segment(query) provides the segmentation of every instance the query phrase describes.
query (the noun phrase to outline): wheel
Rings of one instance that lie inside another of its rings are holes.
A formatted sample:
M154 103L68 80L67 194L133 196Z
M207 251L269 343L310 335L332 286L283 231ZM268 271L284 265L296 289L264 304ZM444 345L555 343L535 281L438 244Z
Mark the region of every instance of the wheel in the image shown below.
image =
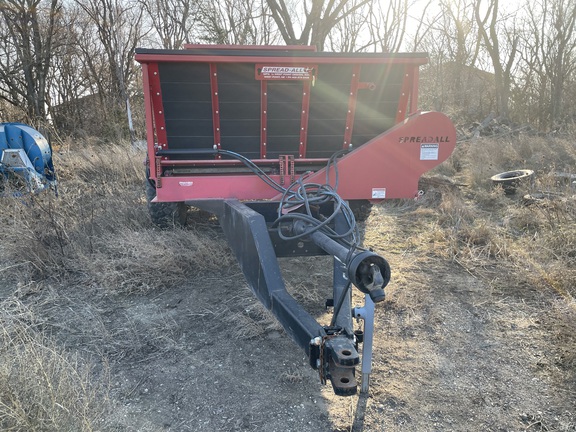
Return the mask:
M362 222L366 221L370 214L371 213L372 205L369 200L351 200L347 203L352 211L357 222Z
M148 210L152 221L154 224L162 228L167 228L175 226L186 226L187 213L188 207L182 202L164 202L158 203L152 202L156 195L156 189L153 181L146 178L145 182L145 186Z
M528 179L533 177L535 171L527 169L518 170L505 172L492 176L491 179L494 185L498 185L502 187L506 195L513 195L516 191L517 186L522 182Z

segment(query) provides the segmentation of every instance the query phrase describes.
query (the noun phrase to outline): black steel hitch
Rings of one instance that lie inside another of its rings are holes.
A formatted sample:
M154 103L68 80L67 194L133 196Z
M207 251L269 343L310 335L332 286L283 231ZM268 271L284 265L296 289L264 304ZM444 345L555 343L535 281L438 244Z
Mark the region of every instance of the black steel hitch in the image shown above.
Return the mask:
M291 338L307 354L311 368L318 370L322 384L330 380L336 394L343 396L354 395L357 391L356 368L362 361L362 392L367 393L371 367L374 303L384 300L384 288L390 280L390 267L385 259L371 252L352 250L319 231L315 231L301 240L287 241L278 237L277 229L270 229L277 217L278 202L260 202L242 203L236 200L212 200L208 201L192 201L185 203L216 214L228 242L238 261L250 288L263 305L270 310ZM322 326L287 292L277 258L291 256L317 256L326 254L334 256L333 277L333 300L334 312L331 326ZM365 294L365 305L360 308L352 308L350 282ZM335 218L334 230L341 233L347 231L345 219L339 216ZM353 318L364 320L364 331L355 333L353 326ZM308 228L304 226L291 228L305 233ZM357 349L359 342L363 342L361 358Z
M324 339L316 338L311 344L320 344L320 352L319 371L321 382L325 383L329 377L336 395L345 396L357 394L357 382L355 376L355 367L361 362L357 349L359 343L364 343L362 359L362 393L367 393L371 371L373 327L374 323L374 303L382 302L385 298L384 289L390 281L391 272L389 264L384 258L370 251L354 251L318 230L312 230L310 225L303 221L295 221L292 228L295 235L310 232L307 237L321 249L335 257L334 289L335 297L327 301L327 305L334 306L335 300L347 296L346 307L351 305L351 293L342 292L350 282L366 295L365 304L362 308L354 308L352 312L355 318L364 321L365 331L353 331L347 320L346 314L351 310L342 307L333 313L340 315L335 317L337 322L345 323L346 327L338 329L324 327L327 335Z

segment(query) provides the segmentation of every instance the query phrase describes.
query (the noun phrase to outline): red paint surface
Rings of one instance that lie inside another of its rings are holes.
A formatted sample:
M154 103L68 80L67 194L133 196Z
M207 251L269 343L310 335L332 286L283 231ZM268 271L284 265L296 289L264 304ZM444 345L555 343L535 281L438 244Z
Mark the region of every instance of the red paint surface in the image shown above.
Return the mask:
M456 132L449 118L437 111L416 114L338 160L340 184L337 192L345 199L372 199L372 189L386 189L386 198L412 198L418 194L418 181L421 175L447 159L454 149L456 141ZM279 199L280 194L253 174L232 175L218 175L162 177L162 187L157 190L157 201L187 201L205 199L223 199L232 198L244 200ZM438 143L438 160L420 160L421 145L427 143ZM325 169L321 169L307 178L304 182L317 183L325 183ZM281 176L270 176L279 183ZM335 177L332 170L331 176L332 182Z

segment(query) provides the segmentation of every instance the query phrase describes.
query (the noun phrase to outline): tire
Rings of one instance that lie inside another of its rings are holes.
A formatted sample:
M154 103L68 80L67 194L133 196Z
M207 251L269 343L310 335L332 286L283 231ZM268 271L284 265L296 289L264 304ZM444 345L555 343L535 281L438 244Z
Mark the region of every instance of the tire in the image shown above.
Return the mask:
M369 216L371 212L372 207L372 203L367 200L351 200L347 203L352 211L357 222L365 222Z
M145 187L148 211L151 219L154 224L162 228L170 228L176 226L182 227L186 225L187 213L188 207L182 202L164 202L158 203L152 202L156 195L156 189L152 180L146 179L145 182Z
M505 172L492 176L491 179L494 185L502 187L506 195L511 195L515 194L517 186L522 182L532 178L534 174L534 170L524 169L518 170Z

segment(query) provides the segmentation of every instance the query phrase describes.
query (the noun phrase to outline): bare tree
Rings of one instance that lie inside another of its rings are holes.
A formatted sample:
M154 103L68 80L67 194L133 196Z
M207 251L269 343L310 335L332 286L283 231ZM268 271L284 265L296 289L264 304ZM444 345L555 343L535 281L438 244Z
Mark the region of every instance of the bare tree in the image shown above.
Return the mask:
M105 97L110 93L109 67L103 48L94 33L92 21L76 3L66 3L62 9L62 18L65 28L60 38L60 44L53 50L53 65L50 76L50 89L51 101L50 114L54 127L65 133L78 134L106 135L105 131L112 124L114 116L114 109L110 109L109 98Z
M549 129L565 119L573 110L568 97L570 90L568 85L576 71L576 35L574 29L576 18L576 0L542 0L539 2L527 3L527 15L522 34L520 51L521 63L521 92L515 95L515 100L518 106L523 106L525 116L528 121L537 123L539 128L543 130Z
M134 132L131 125L131 110L129 101L128 86L134 76L135 69L133 60L135 49L142 39L143 35L142 26L143 11L136 2L131 0L124 2L120 0L76 0L76 2L89 18L91 27L85 30L95 32L91 34L97 37L98 43L102 46L108 68L109 87L106 96L117 102L120 109L124 108L127 114L131 137L134 141ZM85 51L86 61L90 64L90 53ZM90 65L89 69L93 70L95 65Z
M498 114L505 118L509 118L509 102L512 80L512 69L515 63L518 51L519 34L516 30L514 21L509 19L507 20L505 28L501 31L500 26L502 22L502 18L499 14L499 0L488 0L486 10L482 17L481 10L483 0L477 0L475 7L475 15L478 26L484 45L491 59L494 72L494 77L495 95ZM507 59L502 57L507 56Z
M58 0L52 0L46 4L38 0L3 0L0 4L1 30L0 41L0 97L12 104L24 106L28 116L32 120L45 120L49 103L48 79L52 62L52 56L57 32L60 28L59 15L62 8Z
M266 0L273 18L284 41L289 45L314 45L321 51L325 49L326 40L331 31L344 19L360 10L366 5L372 2L372 0L308 0L300 3L303 10L301 15L296 10L295 6L284 0ZM297 20L299 16L304 19L300 24Z
M364 9L353 14L347 14L340 22L335 25L333 30L328 34L325 48L334 52L353 52L368 49L371 39L366 39L365 35L368 34L369 18L369 14L368 5Z
M458 65L474 66L480 49L480 39L478 29L474 20L474 5L473 0L441 0L440 4L442 12L441 27L442 31L449 42L446 47L449 58Z
M423 28L423 15L432 0L392 0L386 3L372 0L358 7L356 2L347 2L342 11L342 18L327 35L329 49L333 51L355 52L362 51L387 52L397 52L403 50L407 36L412 36L417 40L421 37L420 33ZM409 15L410 8L418 9L422 15L415 17ZM409 29L414 24L415 31L410 35Z
M195 37L200 41L219 44L258 44L269 45L281 42L267 6L264 0L221 0L214 2L205 0L199 4L199 26L200 32Z
M376 7L370 7L368 15L370 24L369 27L370 39L369 43L373 46L375 51L384 52L398 52L403 44L406 31L408 16L408 0L393 0L386 3L385 9L383 3L376 3Z
M552 1L550 15L552 27L549 29L548 40L548 61L545 63L551 86L550 91L551 97L550 116L553 122L561 121L565 113L564 108L565 99L564 96L565 86L569 77L575 70L575 60L576 40L575 36L576 12L576 2L572 0L559 0L557 1Z
M423 42L432 30L434 26L430 23L435 23L439 20L440 12L433 10L434 0L414 0L408 4L407 13L408 19L412 21L413 29L409 34L412 39L410 48L414 51L418 51L422 49L421 47ZM420 12L417 14L412 13L412 9Z
M146 18L150 23L159 41L161 47L167 49L180 49L186 43L190 43L194 32L194 28L198 25L197 18L199 10L199 0L139 0L140 4L146 13Z
M481 54L481 39L474 15L474 0L440 0L439 13L428 16L426 25L430 30L420 42L420 46L430 53L430 63L423 73L423 77L427 82L424 87L430 89L431 93L427 95L423 94L422 102L427 101L429 105L435 109L443 111L450 110L452 115L460 120L466 120L479 117L494 109L493 82L492 75L476 68Z

